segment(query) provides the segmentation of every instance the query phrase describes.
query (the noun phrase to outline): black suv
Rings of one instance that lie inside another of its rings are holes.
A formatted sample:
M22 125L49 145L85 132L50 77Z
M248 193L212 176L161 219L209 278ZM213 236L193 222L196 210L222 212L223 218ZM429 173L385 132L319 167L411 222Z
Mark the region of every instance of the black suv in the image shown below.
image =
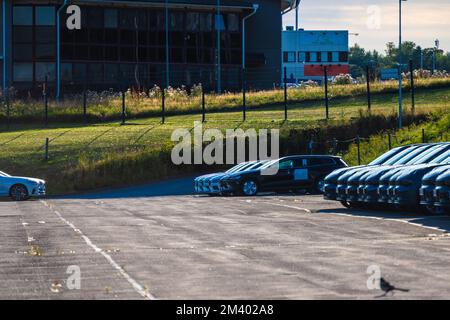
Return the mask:
M235 173L227 176L222 179L220 183L220 191L223 193L242 194L248 196L256 195L260 191L278 191L299 190L304 189L317 192L322 192L324 177L333 171L348 166L340 157L322 155L300 155L296 156L290 156L268 162L258 169Z

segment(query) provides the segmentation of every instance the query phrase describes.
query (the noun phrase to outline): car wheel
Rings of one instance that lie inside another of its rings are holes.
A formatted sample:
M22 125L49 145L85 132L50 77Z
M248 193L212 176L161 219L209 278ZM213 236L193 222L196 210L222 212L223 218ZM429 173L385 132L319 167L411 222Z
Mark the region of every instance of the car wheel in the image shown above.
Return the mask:
M252 196L256 195L258 191L258 187L257 183L253 180L246 180L242 185L242 193L246 196Z
M353 205L349 202L345 201L340 201L340 202L343 206L347 208L351 208L352 206Z
M28 191L26 187L25 186L21 184L17 184L17 185L12 186L10 190L10 196L12 200L17 201L23 201L28 199L29 197Z

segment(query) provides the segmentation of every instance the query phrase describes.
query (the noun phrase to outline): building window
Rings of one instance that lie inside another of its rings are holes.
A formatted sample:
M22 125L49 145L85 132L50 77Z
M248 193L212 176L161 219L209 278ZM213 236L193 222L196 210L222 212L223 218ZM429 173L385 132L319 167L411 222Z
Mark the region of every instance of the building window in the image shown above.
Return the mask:
M304 63L305 61L306 63L306 53L304 52L299 52L298 55L298 62Z
M284 52L284 54L282 55L284 55L283 59L285 63L292 63L296 62L296 52Z
M306 52L305 55L305 62L311 62L311 53L310 52Z
M36 20L35 24L41 26L54 26L55 24L55 9L54 7L50 7L38 6L40 7L36 7L36 11L35 16L36 14Z
M118 27L118 13L116 9L105 9L104 14L104 27L110 29L114 29Z
M328 59L326 60L329 62L333 62L333 53L332 52L328 52L327 55Z
M322 62L322 56L321 52L317 52L316 55L316 61L318 62Z
M33 7L29 6L15 6L13 9L13 24L15 25L28 26L32 26L33 24Z
M33 64L31 63L14 63L13 67L14 73L13 71L14 81L21 82L29 82L33 81Z
M339 55L339 62L348 62L348 52L340 52Z

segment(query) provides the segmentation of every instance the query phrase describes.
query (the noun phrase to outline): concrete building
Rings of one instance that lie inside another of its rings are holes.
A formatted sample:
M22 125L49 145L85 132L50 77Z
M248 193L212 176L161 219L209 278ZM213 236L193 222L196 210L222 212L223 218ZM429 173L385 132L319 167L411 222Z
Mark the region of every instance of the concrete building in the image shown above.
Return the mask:
M286 67L288 81L292 83L296 83L309 80L322 81L324 77L324 68L326 65L328 75L330 78L340 74L345 74L349 73L349 65L348 61L349 49L349 35L348 31L332 30L334 31L308 30L300 29L295 31L293 27L288 27L286 31L283 31L282 39L283 55L283 67Z
M199 82L211 90L230 90L240 87L241 71L245 63L248 69L248 80L254 87L267 88L279 81L281 74L281 44L282 14L294 8L300 0L255 0L251 1L219 0L78 0L69 1L13 0L1 0L2 64L1 76L2 87L13 87L18 90L39 91L44 80L48 78L48 87L58 93L81 90L85 87L92 89L135 87L147 87L155 85L190 86ZM65 24L69 15L65 11L69 5L78 5L81 10L81 30L69 30Z

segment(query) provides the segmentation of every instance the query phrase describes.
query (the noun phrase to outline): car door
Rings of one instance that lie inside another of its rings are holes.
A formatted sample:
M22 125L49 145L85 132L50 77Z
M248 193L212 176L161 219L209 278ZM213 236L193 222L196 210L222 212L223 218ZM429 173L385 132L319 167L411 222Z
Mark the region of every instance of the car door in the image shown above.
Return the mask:
M261 176L262 180L261 183L261 187L266 190L271 190L288 189L293 186L294 178L294 160L290 159L284 159L279 162L279 167L277 173L273 175Z
M4 176L0 176L0 195L3 196L8 195L9 193L9 187L10 185L9 180L10 178Z

